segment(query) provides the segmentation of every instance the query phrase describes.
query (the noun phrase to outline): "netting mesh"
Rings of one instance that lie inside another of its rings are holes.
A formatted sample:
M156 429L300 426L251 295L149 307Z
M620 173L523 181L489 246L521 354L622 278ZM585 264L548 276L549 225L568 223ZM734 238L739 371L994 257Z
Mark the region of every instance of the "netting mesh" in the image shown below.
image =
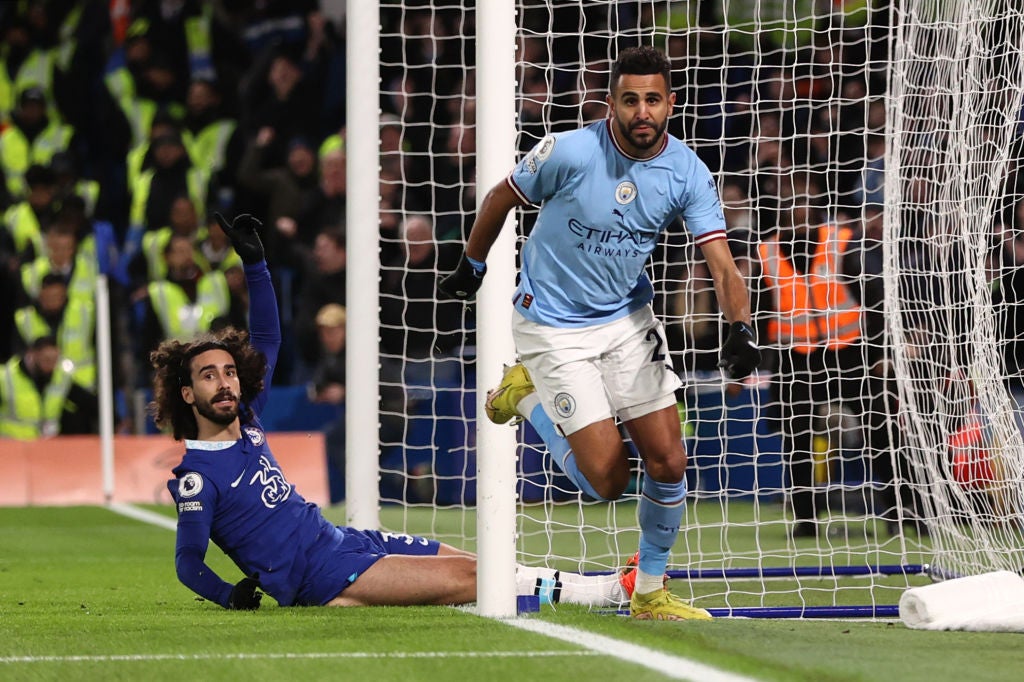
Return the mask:
M1020 38L1024 20L1021 9L997 2L975 2L960 6L911 3L900 11L891 78L892 144L886 185L887 205L895 208L886 222L886 271L893 356L901 390L901 423L907 427L910 480L919 487L931 524L936 566L952 574L969 574L1000 568L1021 569L1022 443L1013 399L1006 386L1014 387L1013 351L1019 329L1008 329L1004 321L1016 314L1019 226L1015 210L1020 201L1020 165L1019 115L1024 87Z
M948 575L1021 565L1022 449L1016 396L1024 395L1017 349L1024 289L1023 182L1019 176L1024 12L1012 3L868 2L757 2L519 0L517 18L516 102L521 156L547 133L569 130L605 117L609 66L620 48L640 43L660 46L672 60L677 106L668 130L691 146L717 177L734 258L749 286L765 362L757 377L742 384L726 383L716 365L725 327L707 268L683 225L665 235L649 268L676 369L685 383L677 397L689 455L690 506L669 568L874 567L931 562ZM478 190L475 184L475 37L473 2L385 3L382 12L381 303L382 487L386 524L472 548L475 535L475 322L473 309L437 299L432 278L452 269L473 218ZM520 430L518 544L521 562L585 570L614 570L637 547L636 494L643 473L634 459L634 482L618 503L588 501L552 466L537 435L524 425ZM848 248L830 261L836 280L859 304L858 338L849 344L829 331L824 340L840 352L806 353L778 334L780 296L765 275L775 244L800 270L813 267L828 227ZM906 577L728 579L688 584L702 605L893 603ZM519 243L529 235L536 211L519 212Z

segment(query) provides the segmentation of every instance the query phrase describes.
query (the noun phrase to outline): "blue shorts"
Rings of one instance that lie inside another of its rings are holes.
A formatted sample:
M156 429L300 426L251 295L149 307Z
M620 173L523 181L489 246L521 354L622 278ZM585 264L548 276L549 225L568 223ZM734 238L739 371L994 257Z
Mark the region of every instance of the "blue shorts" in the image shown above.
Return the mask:
M318 540L308 557L309 573L296 598L295 605L324 605L337 597L364 572L381 558L390 555L407 555L430 556L437 555L441 544L437 541L415 536L369 530L365 531L339 526L332 536Z

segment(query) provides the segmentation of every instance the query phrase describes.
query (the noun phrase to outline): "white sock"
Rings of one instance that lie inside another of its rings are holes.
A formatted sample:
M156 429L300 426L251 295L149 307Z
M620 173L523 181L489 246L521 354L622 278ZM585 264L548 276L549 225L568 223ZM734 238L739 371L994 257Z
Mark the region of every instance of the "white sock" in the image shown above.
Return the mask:
M604 607L617 606L628 602L629 598L619 582L617 574L588 576L572 573L561 573L561 602L596 607Z
M540 595L542 603L558 603L579 604L589 606L616 606L630 601L619 581L617 574L588 576L541 567L530 567L518 565L516 573L517 595Z
M515 407L516 410L521 417L528 418L532 413L534 408L540 403L540 399L535 390L521 399Z
M554 580L556 571L550 568L525 566L517 564L516 571L517 595L531 595L535 594L536 581L539 579L549 579Z
M644 572L637 567L636 572L635 592L641 594L647 594L664 589L664 575L653 576Z

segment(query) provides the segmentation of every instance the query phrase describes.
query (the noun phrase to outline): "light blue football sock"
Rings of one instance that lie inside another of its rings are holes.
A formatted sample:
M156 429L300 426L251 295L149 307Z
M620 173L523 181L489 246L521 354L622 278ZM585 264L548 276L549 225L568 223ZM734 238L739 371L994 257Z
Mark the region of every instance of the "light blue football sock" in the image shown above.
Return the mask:
M543 440L555 463L568 478L583 492L594 499L603 500L596 492L579 469L568 441L565 437L560 434L550 418L544 410L542 405L538 404L531 410L528 420Z
M663 575L666 569L670 551L676 540L685 508L685 498L687 491L685 477L681 482L671 483L661 483L645 475L638 510L639 523L641 531L639 546L640 557L639 567L644 573L657 576Z

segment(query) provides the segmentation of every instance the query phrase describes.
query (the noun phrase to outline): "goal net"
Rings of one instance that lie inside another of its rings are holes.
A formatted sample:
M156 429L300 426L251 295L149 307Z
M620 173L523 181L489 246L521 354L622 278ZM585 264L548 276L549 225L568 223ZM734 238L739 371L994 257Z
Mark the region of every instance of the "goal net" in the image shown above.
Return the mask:
M1024 565L1021 513L1024 509L1024 457L1018 405L1020 372L1015 349L1023 329L1014 325L1019 313L1022 255L1021 110L1024 87L1024 55L1021 51L1024 10L1015 4L991 1L963 3L908 2L897 14L891 74L891 144L885 185L887 216L885 223L887 311L893 361L900 388L900 425L906 430L907 483L917 488L931 532L933 563L936 576L965 575L1000 569L1020 571Z
M716 175L735 259L749 286L766 363L756 376L738 385L725 382L716 364L725 329L709 274L683 225L665 235L649 270L682 388L677 397L689 456L689 506L670 564L676 591L707 607L837 606L892 605L923 563L939 577L1021 566L1022 445L1016 396L1023 394L1017 346L1024 264L1024 178L1019 177L1024 11L1009 2L906 0L895 7L867 0L647 1L516 0L516 150L509 150L508 168L546 134L572 129L607 116L605 97L609 67L620 48L652 43L670 56L677 105L668 130L692 147ZM508 330L476 329L478 307L509 302L480 300L474 308L438 299L433 281L453 268L485 186L476 185L477 81L476 40L474 3L466 1L381 3L381 337L380 470L381 524L390 530L425 533L470 550L476 547L476 415L477 342ZM534 431L522 425L515 452L498 453L518 460L517 557L520 563L584 571L616 571L637 549L636 506L642 470L634 459L634 481L621 501L590 501L553 467ZM771 335L779 300L764 273L773 242L803 270L815 264L811 243L820 226L832 226L849 241L838 277L860 306L859 338L842 352L814 357ZM529 234L536 212L528 207L516 215L519 243Z

